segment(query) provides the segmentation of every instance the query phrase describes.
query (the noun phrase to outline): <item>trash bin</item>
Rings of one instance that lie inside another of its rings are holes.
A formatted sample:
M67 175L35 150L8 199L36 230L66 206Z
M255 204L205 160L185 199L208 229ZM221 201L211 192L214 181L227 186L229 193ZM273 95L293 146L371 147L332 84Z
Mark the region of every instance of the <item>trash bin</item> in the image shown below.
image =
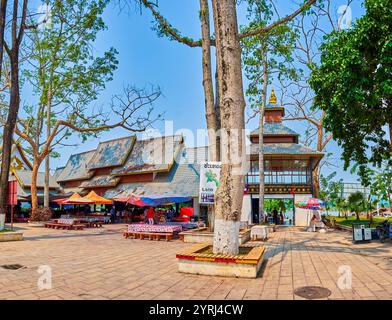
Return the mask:
M365 223L362 222L358 223L352 223L353 241L354 243L367 242L372 240L372 232L369 223Z
M379 233L377 229L376 228L372 228L371 230L372 240L378 240L379 238Z

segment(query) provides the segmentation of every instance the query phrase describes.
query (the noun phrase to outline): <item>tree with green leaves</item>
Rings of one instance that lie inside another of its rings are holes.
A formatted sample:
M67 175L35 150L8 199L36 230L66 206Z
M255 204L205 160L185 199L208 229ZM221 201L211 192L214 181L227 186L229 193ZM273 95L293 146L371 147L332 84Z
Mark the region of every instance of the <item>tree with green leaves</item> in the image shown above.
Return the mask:
M367 164L371 163L376 166L380 166L382 161L386 159L391 163L392 147L392 48L392 5L390 0L364 0L366 14L355 22L351 29L334 31L328 38L322 49L321 62L319 66L314 66L311 76L310 83L316 95L314 106L325 111L324 125L326 129L332 133L334 138L343 149L344 166L346 170L352 161L360 164L359 175L364 175Z
M378 170L374 170L372 181L370 185L370 190L372 195L376 198L378 202L382 201L384 202L388 202L390 211L392 214L392 166L386 164Z
M358 221L360 218L359 214L362 212L366 211L366 200L363 193L359 192L356 192L349 195L348 199L347 199L350 211L355 213Z
M245 128L245 118L244 114L245 102L243 89L242 66L240 39L246 38L271 31L276 27L286 23L314 4L316 0L305 1L296 11L266 26L261 26L242 32L238 31L237 10L237 0L212 0L212 4L215 38L207 41L216 48L217 82L217 89L216 94L220 120L221 132L221 155L222 167L219 186L215 196L215 224L213 250L215 254L238 254L239 250L238 238L244 186L243 171L245 137L243 133ZM191 47L202 47L205 39L196 41L183 35L162 16L157 9L157 4L147 0L141 0L144 6L150 9L156 20L156 28L160 34L168 37L172 40L178 41Z
M160 95L159 90L141 90L129 87L124 89L124 96L117 96L112 100L111 109L112 115L117 116L117 123L110 119L110 113L104 110L90 111L89 104L96 99L105 86L106 82L112 79L113 71L117 68L116 50L112 48L107 51L100 57L95 57L91 51L91 46L95 39L98 32L106 28L102 16L107 0L69 0L65 1L55 0L47 0L45 3L50 11L50 20L40 28L33 29L30 36L31 47L28 53L29 67L25 69L24 76L26 81L32 88L37 101L25 105L25 118L20 117L14 132L27 142L29 151L33 160L33 166L31 186L32 220L39 219L37 192L37 179L39 168L46 158L46 183L49 184L49 165L48 160L50 156L58 156L56 148L64 145L73 132L78 132L84 141L90 136L95 136L102 131L117 127L122 127L132 131L144 131L151 123L151 109L146 111L143 107L150 106ZM46 189L45 206L49 205L48 185Z
M330 209L335 206L336 200L340 197L342 189L342 185L343 181L341 178L339 181L332 180L336 177L336 172L334 172L326 176L321 175L320 178L320 184L321 188L319 194L320 199L324 201L327 212L327 215Z
M320 175L323 168L336 165L332 159L333 153L327 151L328 145L333 138L332 134L326 130L324 125L325 111L314 106L314 98L315 94L308 81L313 67L319 65L320 61L321 47L327 35L342 28L342 21L347 18L349 24L350 18L349 6L353 0L345 0L338 3L340 9L346 7L339 20L335 17L336 7L336 1L332 0L323 0L316 3L304 14L296 17L293 22L293 27L298 35L293 56L294 56L298 77L295 81L281 81L281 91L284 98L284 103L286 115L283 119L285 121L300 121L305 130L302 136L301 143L320 152L324 152L325 154L322 160L316 165L312 171L312 191L314 196L319 197L318 193L320 189Z
M265 180L264 175L264 155L263 151L264 139L264 115L267 102L267 94L268 86L272 83L274 79L287 79L296 80L296 69L290 65L293 61L292 52L294 48L296 38L296 34L288 24L283 24L273 29L270 33L256 35L242 40L241 45L242 45L243 61L245 71L245 75L249 82L246 94L253 114L249 117L248 121L257 115L259 118L259 125L258 132L259 146L258 150L259 158L259 220L261 224L265 220L264 201ZM279 14L274 9L273 3L263 0L248 0L248 18L250 21L249 26L242 28L242 32L269 24L274 16Z
M46 137L51 135L51 126L59 115L59 109L72 102L86 105L95 99L105 86L105 82L110 81L117 65L116 52L113 48L104 53L103 57L94 57L91 53L91 45L99 31L103 30L105 26L101 16L108 1L104 0L86 1L71 0L67 1L45 0L41 5L42 13L30 23L39 25L29 33L31 51L27 52L29 64L24 73L25 79L32 87L34 93L38 100L38 107L27 105L25 110L29 117L36 120L34 133L36 142L40 143L40 138L46 125ZM44 206L49 207L49 154L45 163L45 181ZM59 139L59 143L70 135L70 130L64 130L63 139ZM31 151L34 161L38 158ZM40 20L45 22L38 24ZM50 153L55 156L55 152Z
M345 213L344 214L347 220L347 217L348 203L346 199L342 197L338 197L335 201L335 205L334 206L338 211L338 215L340 218L341 214L341 213Z

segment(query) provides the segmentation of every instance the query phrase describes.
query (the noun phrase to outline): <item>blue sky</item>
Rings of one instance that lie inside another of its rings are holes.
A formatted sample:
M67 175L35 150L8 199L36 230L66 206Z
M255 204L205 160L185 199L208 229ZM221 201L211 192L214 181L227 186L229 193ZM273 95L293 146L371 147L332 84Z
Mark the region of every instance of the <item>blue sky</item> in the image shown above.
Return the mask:
M136 8L129 11L121 11L114 5L109 5L105 12L104 18L108 29L100 33L94 47L97 55L101 54L110 47L116 48L119 52L119 65L114 75L114 80L106 85L106 89L95 104L101 106L108 106L112 95L121 92L124 85L132 85L140 87L151 84L160 86L163 96L155 104L158 112L165 112L165 119L174 121L174 131L186 128L196 133L197 129L206 127L204 109L201 63L201 50L197 48L190 48L163 38L159 38L151 28L153 19L148 11L143 10L142 15ZM200 29L198 17L199 1L193 0L160 0L159 4L162 12L172 23L186 35L199 39ZM51 160L51 167L55 168L64 165L72 153L80 152L96 148L98 142L128 135L130 133L122 129L116 129L109 132L102 133L99 139L92 139L75 147L64 147L60 150L61 158ZM336 171L347 181L357 181L355 177L342 170L342 162L339 167L328 169L324 172ZM297 6L291 1L289 6L281 6L288 1L278 1L280 11L283 16ZM352 6L354 18L359 16L364 12L360 5L361 1L356 0ZM340 158L340 150L334 141L329 146L328 151L333 152L335 161ZM285 124L300 133L304 133L304 124L291 122ZM246 24L245 12L244 8L239 8L239 24ZM249 129L253 129L258 125L254 122L249 124ZM164 126L163 122L156 125L158 129L163 130ZM74 141L79 141L76 135ZM341 5L337 0L336 6Z

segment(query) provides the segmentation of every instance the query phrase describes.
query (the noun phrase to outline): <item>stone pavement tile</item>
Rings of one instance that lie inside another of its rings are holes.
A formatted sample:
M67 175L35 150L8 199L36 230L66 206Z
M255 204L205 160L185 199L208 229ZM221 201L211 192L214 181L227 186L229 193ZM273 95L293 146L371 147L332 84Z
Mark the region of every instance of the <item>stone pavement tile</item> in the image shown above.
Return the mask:
M103 230L86 230L82 233L57 230L33 229L24 225L26 240L18 243L0 243L0 252L8 252L0 257L0 264L19 263L28 267L17 271L0 270L0 299L18 299L18 296L27 299L35 296L40 299L141 299L178 299L183 291L183 298L190 299L282 299L290 297L300 299L293 295L293 290L301 286L310 285L319 285L329 288L332 292L330 299L392 299L392 264L384 256L392 256L392 249L384 244L374 242L368 245L352 246L349 234L337 230L324 235L308 233L296 230L282 229L272 234L266 245L268 259L262 277L255 279L234 279L181 274L177 270L176 252L191 245L180 241L164 242L157 242L123 239L120 232L125 226L111 225L105 226ZM37 291L38 267L44 264L51 266L53 273L53 290ZM339 276L338 267L345 264L353 269L353 290L338 290L337 283Z
M387 292L382 290L383 291L372 291L372 292L377 298L382 300L387 299L391 299L391 295Z
M241 300L243 299L245 295L247 290L245 289L232 289L228 295L226 297L227 300Z
M278 293L277 299L280 300L294 300L294 295L292 294L287 294L289 293L284 294L280 294Z

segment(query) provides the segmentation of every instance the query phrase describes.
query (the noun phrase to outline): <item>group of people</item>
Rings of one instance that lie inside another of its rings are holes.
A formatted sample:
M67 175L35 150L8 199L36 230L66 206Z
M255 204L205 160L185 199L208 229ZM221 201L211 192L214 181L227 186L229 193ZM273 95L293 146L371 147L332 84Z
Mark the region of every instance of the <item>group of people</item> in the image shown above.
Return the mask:
M272 219L272 222L276 225L283 225L284 223L284 216L282 211L281 210L279 214L275 208L272 213L268 213L265 217L265 223L269 223Z
M150 208L146 208L144 212L145 220L146 221L150 224L156 224L154 223L158 220L162 220L161 219L163 213L164 220L169 222L173 219L175 214L175 210L171 207L169 208L165 211L158 211L153 207L148 207Z
M163 216L165 221L172 221L175 215L175 210L171 207L166 210L158 210L153 207L148 207L144 209L142 208L134 208L126 209L119 211L116 210L115 205L110 210L110 214L112 223L124 222L127 223L135 221L142 221L146 222L150 224L154 224L160 221Z

